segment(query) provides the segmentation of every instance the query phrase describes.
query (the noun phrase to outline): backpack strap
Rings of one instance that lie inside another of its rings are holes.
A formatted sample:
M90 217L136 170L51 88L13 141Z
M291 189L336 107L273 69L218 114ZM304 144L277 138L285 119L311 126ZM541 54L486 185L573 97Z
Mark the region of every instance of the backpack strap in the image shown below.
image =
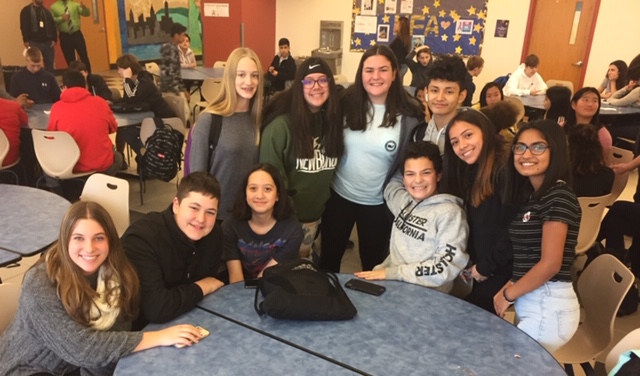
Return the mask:
M208 169L209 171L213 163L212 156L213 156L213 152L217 146L220 137L222 126L222 116L216 114L212 114L210 130L209 135L208 154L208 158L209 164Z
M156 129L159 129L164 127L165 125L162 118L158 117L153 117L154 122L156 126Z

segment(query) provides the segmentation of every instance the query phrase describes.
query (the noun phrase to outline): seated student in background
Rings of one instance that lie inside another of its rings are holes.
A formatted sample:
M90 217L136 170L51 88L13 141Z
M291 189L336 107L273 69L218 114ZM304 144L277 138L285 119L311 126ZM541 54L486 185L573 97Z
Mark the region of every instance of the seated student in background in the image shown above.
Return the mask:
M190 94L183 84L181 74L181 61L179 44L182 44L186 36L186 27L179 23L175 23L171 26L170 33L170 38L169 42L163 44L160 49L161 56L160 69L160 75L159 88L161 92L168 93L172 93L176 95L184 95L188 104L190 99Z
M479 111L483 113L490 121L493 125L496 133L506 142L503 145L504 150L509 153L511 149L511 142L515 135L514 129L517 129L519 111L516 105L508 101L500 101L489 106L482 107Z
M610 64L604 79L598 88L600 95L603 99L609 98L614 93L628 84L627 76L627 72L628 68L626 63L621 60L616 60Z
M629 80L628 84L612 94L611 97L606 100L606 102L613 106L624 107L640 107L640 80Z
M9 151L2 162L2 166L6 166L14 163L20 155L20 138L21 128L28 126L28 116L17 101L4 99L0 99L0 129L6 136L9 142Z
M480 108L485 107L504 100L504 95L501 88L497 83L493 82L488 82L481 91L479 100Z
M294 78L296 71L296 66L294 58L290 55L290 41L286 38L281 38L278 43L279 47L279 53L275 55L270 66L269 66L264 79L270 82L270 86L269 90L272 92L281 91L285 89L285 82Z
M611 193L613 183L615 175L612 169L605 165L605 159L603 155L601 144L599 140L598 131L596 127L589 124L579 125L569 128L567 136L572 177L573 190L577 197L593 197L606 195Z
M126 54L116 59L116 65L118 69L118 73L123 79L123 90L124 96L114 103L123 103L133 105L139 105L148 108L153 112L155 117L166 118L175 117L175 114L164 99L155 84L152 75L144 70L134 55L130 54ZM118 131L116 138L116 148L120 153L124 153L125 142L129 143L138 156L143 145L139 139L140 127L127 127Z
M33 47L26 50L26 67L13 75L10 84L10 94L14 97L18 97L22 94L28 94L28 99L36 103L53 103L59 101L61 91L55 76L47 71L43 69L43 59L41 51L37 48Z
M510 96L530 96L541 95L545 93L547 89L547 85L542 78L537 72L540 61L536 55L530 54L525 60L511 75L506 84L503 90L505 95Z
M303 238L302 226L294 215L294 210L283 184L278 170L272 165L264 163L255 166L247 177L237 196L233 209L233 216L223 222L224 246L224 255L229 273L229 282L233 283L247 279L261 278L264 269L282 262L298 258L299 249Z
M176 196L170 206L162 212L151 212L132 224L122 237L122 244L126 254L138 273L141 288L140 315L134 324L134 329L142 329L148 322L159 323L171 320L193 309L203 297L214 292L225 284L217 278L223 245L222 229L214 227L219 204L220 186L214 177L204 172L197 172L184 177L180 182Z
M463 60L457 56L447 55L435 61L431 69L427 94L428 105L432 115L431 119L425 127L423 125L419 127L416 133L416 140L421 140L430 141L439 146L441 154L444 153L445 133L446 127L451 120L456 115L458 107L462 104L466 96L466 92L464 88L466 70Z
M580 317L580 307L573 287L570 270L574 259L580 220L580 205L570 186L569 159L564 132L555 122L548 120L538 120L521 126L515 138L506 174L506 202L521 207L508 228L514 253L513 276L494 297L494 306L498 316L503 317L510 304L515 304L516 326L535 340L551 354L571 339L577 329Z
M158 331L130 332L131 322L136 316L138 311L139 283L134 269L125 256L113 222L106 210L97 203L80 201L70 207L61 223L60 238L27 272L23 281L18 310L11 324L0 338L0 375L112 375L118 360L132 353L159 346L184 345L189 346L198 342L202 336L194 326L186 324L174 326Z
M472 56L467 60L466 66L467 72L466 72L464 89L467 93L464 101L462 106L468 107L472 107L472 102L476 87L473 82L473 78L478 76L482 71L484 67L484 59L479 56Z
M181 68L192 68L196 67L196 60L195 55L193 51L190 47L190 37L186 32L183 41L179 45L180 60L180 64Z
M429 46L424 45L417 47L408 54L404 60L404 62L412 73L412 78L410 86L415 87L425 85L429 80L429 72L433 62L433 57ZM415 56L417 59L417 63L414 59ZM399 63L403 63L401 60Z
M86 83L86 89L94 96L98 96L109 102L113 101L112 93L102 76L94 74L90 74L87 69L85 63L80 60L74 60L69 65L69 69L77 70L85 77Z
M427 123L431 120L431 113L428 106L428 85L425 83L420 83L415 89L414 97L418 100L424 113L424 122Z
M584 87L576 92L571 99L571 107L568 111L564 125L565 133L568 133L571 128L583 124L590 124L595 126L598 131L598 135L602 148L602 154L606 163L609 162L611 148L613 143L611 134L607 128L600 122L599 114L601 103L599 93L596 88L590 87Z
M451 291L454 279L466 268L469 259L466 248L469 231L461 199L452 195L439 193L438 186L442 172L442 161L439 148L431 142L419 141L407 145L400 171L391 179L385 189L384 194L387 205L395 218L391 234L389 256L372 270L355 273L357 277L369 280L397 280L422 285L447 293Z
M640 272L640 226L637 225L640 220L640 204L638 201L634 202L624 201L616 201L611 207L602 221L597 240L599 243L606 239L606 249L611 253L615 255L626 255L630 260L632 270L638 279ZM633 237L633 241L627 253L625 242L625 236L629 236Z
M546 111L544 118L545 119L556 121L559 125L564 126L570 106L571 98L571 91L567 87L559 86L554 86L547 89L543 103L544 108Z
M67 70L62 77L64 89L60 101L52 105L47 131L63 131L69 133L78 145L80 152L80 157L74 168L74 172L83 172L96 171L114 176L122 164L123 156L119 153L114 151L114 147L109 135L116 132L118 125L109 106L102 98L92 96L85 86L86 82L84 76L78 70Z

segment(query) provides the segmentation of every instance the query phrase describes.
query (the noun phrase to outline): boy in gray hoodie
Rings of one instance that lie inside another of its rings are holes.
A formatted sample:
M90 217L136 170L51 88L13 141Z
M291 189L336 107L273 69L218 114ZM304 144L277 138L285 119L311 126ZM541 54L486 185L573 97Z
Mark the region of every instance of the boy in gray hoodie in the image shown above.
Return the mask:
M383 263L374 267L373 271L354 273L357 277L369 280L383 279L398 280L425 286L447 293L451 291L454 280L466 266L469 259L466 249L469 230L461 199L452 195L438 193L438 183L441 177L442 161L438 147L433 142L419 141L409 144L406 149L401 170L394 176L385 188L384 196L388 206L395 217L390 240L390 253Z

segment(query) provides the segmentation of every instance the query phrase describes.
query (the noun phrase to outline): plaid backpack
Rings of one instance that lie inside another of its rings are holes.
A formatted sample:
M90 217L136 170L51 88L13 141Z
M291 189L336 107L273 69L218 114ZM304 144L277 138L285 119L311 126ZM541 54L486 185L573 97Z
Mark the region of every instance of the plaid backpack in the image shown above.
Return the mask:
M182 154L182 147L184 140L184 135L167 124L164 124L161 118L154 118L156 126L156 130L147 140L145 144L146 151L141 159L140 168L141 175L145 178L153 178L168 181L172 180L180 169Z

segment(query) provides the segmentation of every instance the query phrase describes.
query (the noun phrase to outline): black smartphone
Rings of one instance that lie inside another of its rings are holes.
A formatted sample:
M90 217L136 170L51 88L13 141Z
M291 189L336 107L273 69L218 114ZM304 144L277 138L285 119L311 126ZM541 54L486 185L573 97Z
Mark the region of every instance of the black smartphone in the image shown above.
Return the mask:
M358 291L373 295L378 296L382 295L387 289L383 286L377 285L363 280L354 278L345 283L345 287Z
M258 279L245 279L244 282L244 287L247 289L257 288L258 284Z

